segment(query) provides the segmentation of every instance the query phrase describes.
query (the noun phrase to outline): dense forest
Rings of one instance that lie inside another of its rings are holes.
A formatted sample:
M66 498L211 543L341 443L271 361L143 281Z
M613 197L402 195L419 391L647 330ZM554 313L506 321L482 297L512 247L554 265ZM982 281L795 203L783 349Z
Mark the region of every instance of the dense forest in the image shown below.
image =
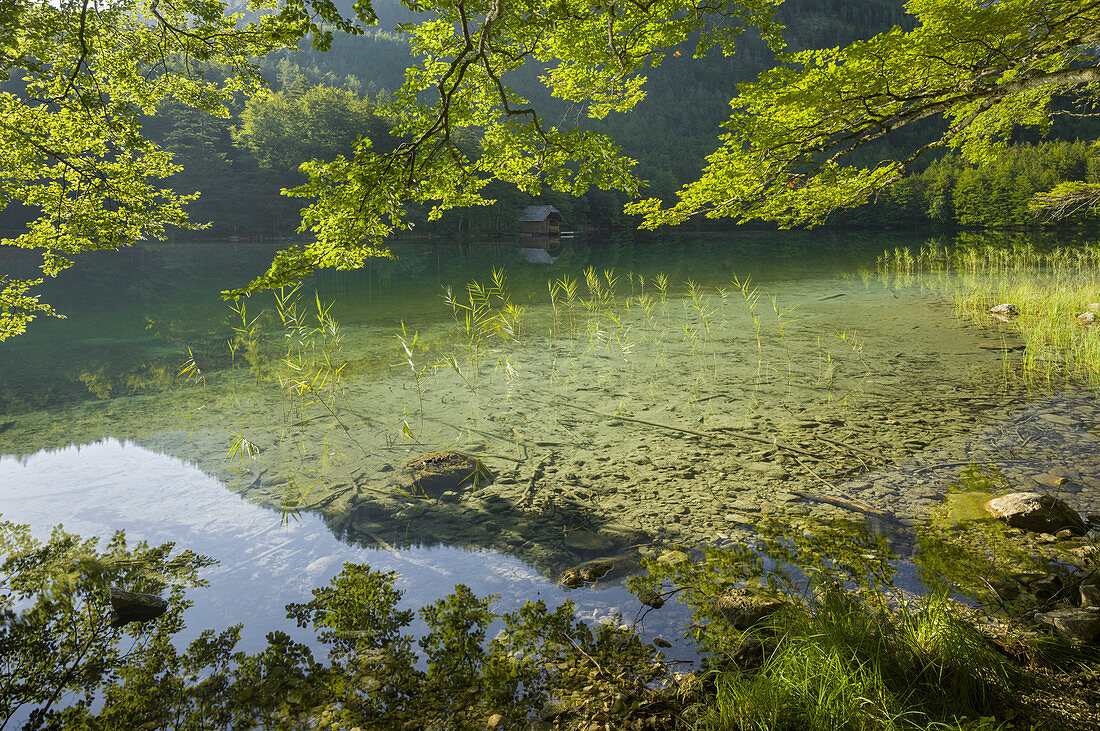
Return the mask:
M351 151L360 136L369 138L376 149L391 149L398 143L383 107L402 80L409 59L408 44L400 30L390 30L413 17L395 0L375 2L381 25L361 36L339 36L328 52L313 51L306 42L298 52L277 52L259 61L271 93L237 100L229 118L216 118L179 104L163 106L144 123L148 136L173 153L182 170L169 183L179 193L202 193L190 206L192 220L210 223L205 230L183 234L189 237L286 237L295 233L304 201L280 193L307 181L298 165L313 158L326 159ZM696 177L714 147L737 86L777 62L763 40L746 33L732 57L714 53L698 58L687 43L648 74L647 97L631 114L614 114L596 123L577 108L548 96L538 77L541 69L530 65L508 80L518 91L532 99L545 118L563 126L588 126L610 132L627 154L638 161L638 173L650 186L642 193L668 199L684 184ZM1073 125L1055 125L1045 139L1014 139L994 164L977 168L950 154L924 160L914 173L863 207L835 213L828 222L838 225L891 225L1017 226L1037 223L1027 204L1032 196L1066 180L1097 181L1100 165L1087 141L1100 137L1100 126L1078 120ZM789 50L836 47L907 22L900 0L788 0L780 9ZM516 211L532 199L511 188L495 184L488 189L496 205L451 212L432 224L413 210L413 219L425 233L464 232L511 234ZM540 200L556 205L574 225L607 228L628 226L623 194L593 189L580 199L550 192ZM869 158L912 148L928 130L918 126L890 136L865 155ZM16 229L27 217L28 210L13 204L0 214L0 229ZM210 67L207 74L218 79L219 68Z

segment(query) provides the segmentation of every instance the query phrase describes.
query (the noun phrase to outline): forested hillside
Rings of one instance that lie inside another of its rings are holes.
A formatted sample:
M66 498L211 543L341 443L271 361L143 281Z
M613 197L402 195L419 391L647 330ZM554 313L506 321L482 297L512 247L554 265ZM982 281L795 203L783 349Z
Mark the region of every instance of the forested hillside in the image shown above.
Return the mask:
M402 81L409 59L408 46L399 24L414 17L395 0L375 2L381 24L360 36L337 36L330 51L316 52L303 42L303 50L274 52L260 62L272 93L251 99L239 98L228 119L215 118L180 105L164 106L144 124L150 137L173 153L183 169L169 183L180 193L202 193L190 206L192 219L211 223L207 229L187 236L288 236L297 228L304 201L279 193L307 181L298 168L303 161L349 153L361 135L370 139L376 149L389 150L400 141L388 133L392 125L378 110ZM563 127L577 125L611 132L649 186L642 194L669 199L681 185L696 178L720 136L736 86L775 64L775 56L760 39L747 33L739 39L736 53L726 58L717 52L696 59L692 44L684 44L648 73L647 96L633 111L594 122L579 108L549 97L537 76L544 70L532 64L505 80L533 100L544 119ZM1034 222L1026 207L1030 196L1063 180L1094 180L1098 171L1083 140L1100 137L1097 125L1078 121L1073 126L1055 127L1053 138L1068 141L1013 148L996 164L977 171L948 156L891 188L870 205L833 215L829 222L850 225L877 224L885 220L908 226L933 223L969 226L1008 226ZM840 46L907 22L900 0L788 0L780 9L789 51ZM488 189L497 202L494 206L451 212L425 228L426 216L413 214L423 230L436 232L460 229L486 233L511 233L516 210L531 200L514 190L496 184ZM548 193L542 200L556 204L573 224L609 227L628 225L621 194L593 189L581 199ZM886 138L869 155L912 149L926 131L917 126ZM13 229L26 217L27 210L11 205L0 219L0 228ZM220 69L210 68L208 74L216 79ZM348 11L352 0L337 3Z
M350 151L358 135L370 137L375 147L385 149L396 144L377 108L401 82L409 57L403 34L393 28L412 17L396 0L375 2L381 23L363 36L338 36L329 52L316 52L306 45L297 53L279 52L261 61L273 94L264 99L241 100L231 119L202 118L181 108L165 108L146 125L153 137L175 153L185 170L172 181L177 190L204 193L191 207L194 219L212 222L205 235L287 235L296 228L301 200L279 195L279 190L306 181L297 165L314 157L327 158ZM745 34L730 58L716 53L697 59L689 43L648 74L647 97L631 114L612 115L595 124L582 111L548 96L537 77L543 70L533 65L507 80L536 103L545 118L561 125L597 126L613 135L627 154L639 161L638 170L656 194L667 197L698 173L714 146L738 83L750 79L776 61L761 39ZM900 0L788 0L781 10L790 50L840 45L904 22ZM428 230L467 228L477 231L511 233L516 209L530 201L517 191L499 186L491 191L498 203L492 207L453 212ZM580 199L550 193L545 198L564 210L569 221L598 226L626 225L622 195L595 190Z

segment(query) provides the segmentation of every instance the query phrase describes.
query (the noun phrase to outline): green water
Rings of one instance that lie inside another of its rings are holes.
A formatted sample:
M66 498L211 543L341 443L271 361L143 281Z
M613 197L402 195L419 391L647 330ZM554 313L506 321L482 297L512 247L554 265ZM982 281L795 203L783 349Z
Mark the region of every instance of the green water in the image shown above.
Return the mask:
M38 322L30 334L0 345L0 454L18 457L112 437L192 464L247 500L285 514L318 512L334 535L353 544L396 550L417 544L490 549L516 556L550 577L579 560L672 544L700 545L747 539L761 514L871 517L895 532L917 522L959 464L1014 448L983 434L1019 411L1080 410L1065 428L1094 428L1089 400L1050 406L1049 395L1023 393L1004 377L1001 330L955 319L952 306L936 293L885 284L873 275L875 258L883 249L923 243L899 236L812 232L724 234L566 243L554 264L527 264L512 243L421 242L395 246L396 260L373 262L360 273L324 273L305 283L297 299L301 320L287 323L268 294L248 299L244 315L232 312L217 292L243 283L264 266L272 247L239 244L174 246L92 258L52 284L47 296L69 319ZM403 465L414 456L443 449L459 449L482 458L496 480L441 501L414 496ZM1024 482L1059 467L1022 455L1017 477ZM480 308L467 283L491 286L496 269L506 285ZM456 301L477 310L469 322L442 297L449 286ZM1087 508L1096 489L1085 469L1078 497ZM339 327L318 332L317 300Z

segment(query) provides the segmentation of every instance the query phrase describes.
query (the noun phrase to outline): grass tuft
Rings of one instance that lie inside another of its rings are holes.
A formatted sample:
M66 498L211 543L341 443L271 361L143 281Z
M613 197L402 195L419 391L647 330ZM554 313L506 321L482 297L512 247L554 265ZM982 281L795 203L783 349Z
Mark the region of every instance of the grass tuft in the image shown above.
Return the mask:
M874 607L836 587L822 590L808 604L791 607L756 632L766 649L762 666L752 671L729 670L719 678L716 705L700 726L707 729L768 730L902 729L913 728L997 728L991 719L995 711L1005 708L1004 688L1022 681L1022 673L995 650L989 641L943 595L933 595L898 608Z

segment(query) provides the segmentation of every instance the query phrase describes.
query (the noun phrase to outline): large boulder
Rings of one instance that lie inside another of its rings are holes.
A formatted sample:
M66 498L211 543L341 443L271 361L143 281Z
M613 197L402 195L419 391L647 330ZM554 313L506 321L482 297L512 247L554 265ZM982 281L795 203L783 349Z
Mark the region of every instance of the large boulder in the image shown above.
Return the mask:
M1087 608L1076 608L1068 607L1055 609L1044 613L1036 613L1035 619L1053 628L1057 633L1070 640L1080 642L1089 642L1100 638L1100 610Z
M478 486L491 483L495 477L481 461L458 451L450 450L423 455L408 462L406 466L406 471L411 480L414 490L430 497L441 497L445 492L458 490L460 486L471 484Z
M986 503L986 509L994 516L1006 522L1010 526L1033 532L1054 534L1061 530L1067 529L1078 535L1084 535L1087 531L1085 524L1079 515L1063 501L1052 496L1033 492L1019 492L992 499Z

